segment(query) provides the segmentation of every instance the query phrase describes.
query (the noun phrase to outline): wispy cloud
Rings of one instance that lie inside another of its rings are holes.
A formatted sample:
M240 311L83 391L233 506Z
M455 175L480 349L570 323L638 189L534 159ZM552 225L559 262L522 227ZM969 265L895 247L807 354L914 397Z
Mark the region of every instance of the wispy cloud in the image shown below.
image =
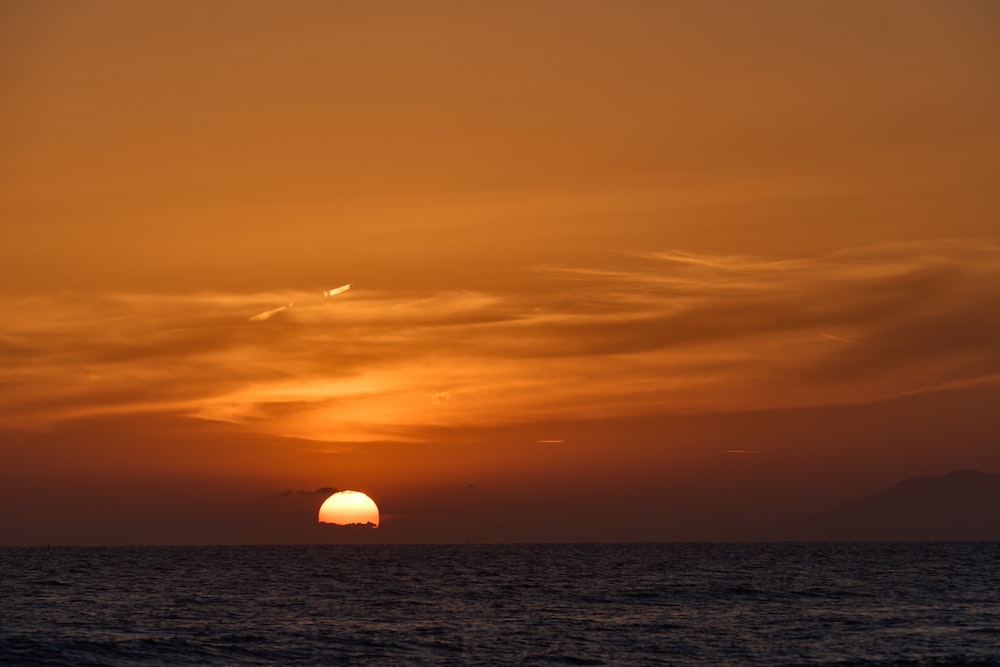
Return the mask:
M338 492L339 489L332 487L321 487L314 490L288 490L278 494L282 496L303 495L331 495Z
M275 315L284 311L288 308L292 307L294 304L290 303L285 306L281 306L273 309L262 312L249 318L249 321L253 322L266 321Z
M268 320L274 316L294 306L294 302L291 302L286 305L267 310L250 317L248 321L255 322L260 322ZM325 299L329 298L347 291L351 289L351 284L347 284L328 290L324 290L322 293Z
M328 298L340 294L347 291L351 289L351 284L346 284L341 286L328 290L323 291L323 297Z
M857 341L852 339L825 333L820 333L819 335L827 339L838 342L843 343L857 343Z
M278 294L96 294L85 302L69 297L25 298L9 304L0 332L0 420L9 427L36 427L90 414L168 411L239 423L260 431L325 440L417 439L422 427L480 425L548 419L759 409L876 401L893 396L1000 381L1000 311L986 304L1000 303L1000 249L990 245L943 242L855 249L820 257L776 260L673 252L623 256L603 267L551 267L540 270L531 291L453 292L415 296L365 290L332 309L313 292ZM254 323L286 312L277 326L246 326L246 311L278 301L297 304L261 311Z

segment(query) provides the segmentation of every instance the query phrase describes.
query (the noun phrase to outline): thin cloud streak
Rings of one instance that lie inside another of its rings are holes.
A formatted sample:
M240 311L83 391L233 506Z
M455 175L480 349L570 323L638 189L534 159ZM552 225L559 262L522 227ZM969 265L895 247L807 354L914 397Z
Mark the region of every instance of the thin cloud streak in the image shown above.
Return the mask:
M285 306L281 306L258 314L250 317L249 321L253 322L266 321L275 315L284 311L288 308L292 307L294 304L290 303Z
M851 344L857 343L858 341L840 336L837 336L821 332L820 335L825 338L834 341Z
M351 289L351 284L346 284L339 287L324 291L323 290L323 295L325 298L329 298L347 291Z

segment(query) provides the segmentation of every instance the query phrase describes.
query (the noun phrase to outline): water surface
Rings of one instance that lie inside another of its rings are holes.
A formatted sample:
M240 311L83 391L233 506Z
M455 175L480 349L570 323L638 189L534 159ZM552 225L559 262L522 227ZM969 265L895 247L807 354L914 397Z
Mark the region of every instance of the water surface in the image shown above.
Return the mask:
M19 665L654 665L1000 665L1000 543L847 543L843 544L615 544L483 545L28 548L0 548L0 664Z

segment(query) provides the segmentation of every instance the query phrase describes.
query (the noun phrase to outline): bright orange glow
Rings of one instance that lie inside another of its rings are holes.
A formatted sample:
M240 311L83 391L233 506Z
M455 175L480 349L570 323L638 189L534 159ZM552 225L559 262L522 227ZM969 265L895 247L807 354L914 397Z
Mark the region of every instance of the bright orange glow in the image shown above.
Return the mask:
M321 506L318 515L318 522L344 526L353 525L370 525L377 528L380 521L379 510L375 502L365 493L348 490L332 493Z

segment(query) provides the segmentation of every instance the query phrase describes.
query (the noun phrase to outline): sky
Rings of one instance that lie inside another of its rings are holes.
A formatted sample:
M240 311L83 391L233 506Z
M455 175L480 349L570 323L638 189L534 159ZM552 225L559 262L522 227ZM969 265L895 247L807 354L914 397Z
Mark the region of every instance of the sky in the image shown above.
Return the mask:
M224 544L362 542L386 543L723 539L743 527L791 520L913 476L967 468L1000 473L1000 5L990 1L761 2L541 0L537 2L113 1L3 0L0 14L0 544ZM382 510L377 530L319 525L315 513L332 489L363 490Z

